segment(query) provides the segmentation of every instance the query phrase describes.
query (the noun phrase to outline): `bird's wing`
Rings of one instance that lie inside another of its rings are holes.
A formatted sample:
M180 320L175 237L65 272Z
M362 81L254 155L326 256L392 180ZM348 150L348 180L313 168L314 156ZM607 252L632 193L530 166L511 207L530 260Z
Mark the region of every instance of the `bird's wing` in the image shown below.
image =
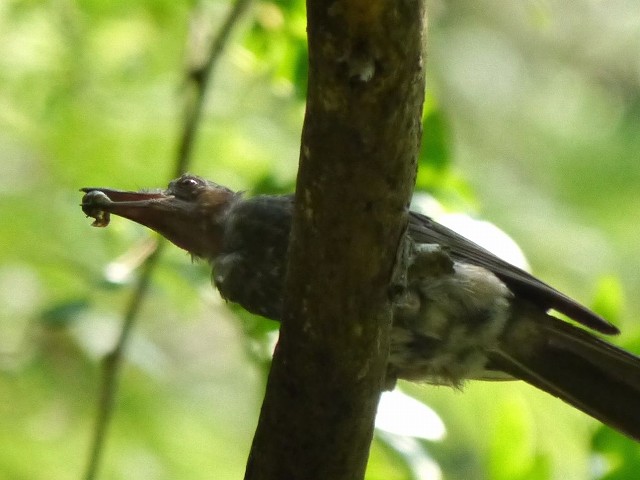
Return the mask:
M513 293L528 299L545 309L554 309L564 314L583 325L605 334L618 334L619 330L604 319L584 306L526 272L512 265L471 241L427 217L412 211L409 217L408 233L416 242L438 244L446 248L453 259L470 263L490 270L506 284Z

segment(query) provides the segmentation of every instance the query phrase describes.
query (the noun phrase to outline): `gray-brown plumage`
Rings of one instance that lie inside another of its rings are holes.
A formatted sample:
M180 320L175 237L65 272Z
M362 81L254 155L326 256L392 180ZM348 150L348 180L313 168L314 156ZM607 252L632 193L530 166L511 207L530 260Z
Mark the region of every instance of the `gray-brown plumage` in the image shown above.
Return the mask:
M640 358L603 341L587 330L558 319L546 313L551 309L561 312L584 326L604 334L616 334L619 330L598 315L534 277L502 260L470 241L425 216L412 212L409 219L406 287L396 299L389 362L390 377L457 386L467 379L521 379L556 396L627 435L640 441ZM261 196L247 198L226 188L192 175L184 175L170 183L167 190L146 192L126 192L101 188L83 188L82 211L95 218L95 226L107 226L110 212L147 226L195 256L208 260L213 266L213 280L223 297L254 313L276 320L281 319L284 276L293 205L293 196Z

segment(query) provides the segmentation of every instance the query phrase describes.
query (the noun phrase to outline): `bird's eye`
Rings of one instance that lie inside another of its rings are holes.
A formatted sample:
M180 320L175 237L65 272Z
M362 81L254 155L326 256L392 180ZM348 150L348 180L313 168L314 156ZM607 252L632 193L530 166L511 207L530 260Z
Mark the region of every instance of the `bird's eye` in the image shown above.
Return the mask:
M205 184L203 180L194 176L186 175L176 179L169 183L167 191L168 194L173 195L178 198L187 199L195 198L199 193L201 189Z
M186 177L181 180L181 185L185 187L193 187L198 186L199 182L195 179L190 177Z

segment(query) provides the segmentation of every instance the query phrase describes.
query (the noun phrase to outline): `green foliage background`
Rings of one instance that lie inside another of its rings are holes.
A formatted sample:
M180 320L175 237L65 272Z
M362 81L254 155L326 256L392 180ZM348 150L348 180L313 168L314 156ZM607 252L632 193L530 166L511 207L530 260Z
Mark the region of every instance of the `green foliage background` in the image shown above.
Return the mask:
M79 479L86 463L99 382L101 357L112 346L136 271L116 277L113 266L132 266L131 260L151 235L133 224L115 220L108 229L92 229L79 210L80 186L110 186L127 189L164 186L172 170L181 117L181 100L188 33L193 11L204 8L221 20L230 5L224 0L207 2L67 0L6 0L0 3L0 430L0 479ZM640 31L635 2L532 0L519 2L431 0L429 4L428 99L425 115L426 135L418 184L454 211L465 211L491 221L516 238L539 276L606 315L626 332L616 342L640 353L640 225ZM269 344L275 325L226 307L209 285L209 271L176 248L167 249L130 346L101 479L241 478L259 408ZM293 189L303 113L306 69L304 3L298 0L256 2L238 27L212 83L191 170L236 189L273 192ZM403 388L433 407L445 421L449 434L442 442L421 442L419 455L433 458L447 479L628 479L640 472L640 450L638 446L543 393L518 383L470 384L462 392L406 384ZM374 443L368 479L413 479L408 459L379 440Z

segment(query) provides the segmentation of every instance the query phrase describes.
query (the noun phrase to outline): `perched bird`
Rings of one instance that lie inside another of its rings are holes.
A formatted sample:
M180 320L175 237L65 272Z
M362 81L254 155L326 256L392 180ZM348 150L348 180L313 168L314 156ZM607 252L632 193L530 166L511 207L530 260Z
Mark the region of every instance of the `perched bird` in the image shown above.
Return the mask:
M496 380L521 379L557 397L634 439L640 440L640 358L600 339L590 331L552 316L550 310L558 311L582 325L603 334L618 334L617 328L590 310L524 271L502 260L486 250L425 216L411 211L409 216L406 285L395 301L388 371L391 377L456 386L468 379ZM213 282L225 299L239 304L249 311L276 320L282 317L283 288L294 196L257 196L249 198L196 176L185 174L171 182L166 190L130 192L101 188L83 188L82 210L95 219L94 226L107 226L111 213L149 227L194 256L208 260L213 265Z

